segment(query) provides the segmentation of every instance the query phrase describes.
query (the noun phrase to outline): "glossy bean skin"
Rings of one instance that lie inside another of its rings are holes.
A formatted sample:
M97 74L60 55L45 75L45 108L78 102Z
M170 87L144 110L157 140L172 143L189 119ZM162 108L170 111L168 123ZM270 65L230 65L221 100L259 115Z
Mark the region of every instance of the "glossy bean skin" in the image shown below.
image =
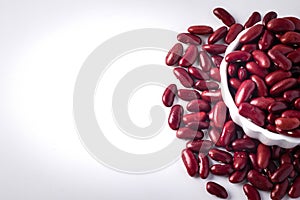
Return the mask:
M213 11L213 12L217 18L219 18L223 23L229 27L235 23L235 20L230 13L223 8L215 8Z
M207 53L206 51L200 51L199 56L199 62L200 66L204 72L208 72L211 69L212 65L212 61L210 57Z
M298 176L294 181L291 186L288 192L288 195L292 198L296 198L300 197L300 176Z
M249 43L253 41L259 37L262 33L264 29L264 26L260 24L256 24L258 25L255 25L248 29L248 31L242 35L239 41L241 42L239 43L245 44Z
M273 11L271 11L264 15L262 22L263 20L263 25L267 25L268 22L273 19L277 18L277 13Z
M208 53L213 54L220 54L225 53L227 46L222 44L204 44L203 46L202 44L202 49L207 51Z
M190 141L186 144L186 148L187 148L192 151L196 153L202 152L203 153L207 153L213 146L214 145L212 141L208 140L192 140L194 141Z
M223 199L226 199L228 196L228 194L225 188L222 186L214 182L210 181L211 182L207 182L206 186L206 190L211 194Z
M295 17L284 17L284 19L287 19L293 22L295 26L295 31L298 31L299 33L300 29L300 19Z
M272 103L268 106L268 111L271 113L280 113L288 108L288 105L284 102L278 101L276 101Z
M283 70L286 71L290 70L292 67L292 62L283 54L277 50L274 50L272 49L268 51L268 55L275 64L277 66Z
M210 75L211 79L212 79L218 82L221 82L221 78L219 68L212 68L210 71Z
M235 139L236 135L236 127L235 123L231 120L230 120L225 123L223 128L221 134L219 141L220 144L225 147L226 146L228 146L230 142L234 139Z
M300 110L300 98L297 98L294 103L294 107L298 110Z
M271 151L270 147L265 145L261 143L260 143L257 148L257 163L259 167L263 169L267 167L269 164L271 156Z
M269 68L271 64L270 59L268 57L263 51L259 50L256 50L252 52L252 55L254 59L259 66L263 68Z
M246 28L248 28L252 26L256 23L260 21L261 20L261 16L260 13L259 13L255 11L256 12L253 12L246 22L244 26Z
M195 35L188 33L181 33L177 35L177 40L183 43L187 44L191 44L200 45L202 42L201 38Z
M273 43L275 39L275 37L272 32L271 32L267 30L265 30L262 36L258 42L258 46L260 50L266 50L270 48Z
M246 80L242 82L236 93L235 98L235 104L239 107L241 103L248 101L255 90L256 87L254 82L251 80Z
M267 110L268 106L272 103L275 102L275 99L270 97L259 97L252 99L250 102L250 104L255 106L261 109L262 110Z
M275 71L270 73L265 77L265 81L268 86L272 86L276 83L284 79L291 77L292 75L290 71L278 70Z
M271 50L275 51L279 51L281 53L285 55L295 50L291 47L283 44L278 44L276 45L271 48Z
M219 88L219 84L216 82L212 81L198 80L200 81L196 81L194 85L194 88L200 90L200 91L209 90L215 90Z
M279 116L280 118L280 115L278 114L273 113L269 113L267 117L267 121L268 121L270 125L275 125L275 121ZM275 126L273 127L268 127L271 128L275 128L276 129L276 127ZM276 130L274 131L276 132Z
M197 99L190 101L187 105L187 107L186 107L188 111L193 112L197 112L202 111L206 112L210 111L211 107L210 104L209 104L205 101L201 99Z
M288 180L287 179L285 180L281 183L276 184L273 189L270 195L271 199L278 199L278 200L282 199L285 195L287 191L289 184Z
M219 128L223 128L224 124L226 120L227 114L227 109L226 105L223 101L219 101L219 103L218 101L214 107L213 114L213 118L212 120L215 126L215 127Z
M177 86L174 84L170 84L165 90L162 96L162 100L163 104L167 107L171 107L173 105L174 99L177 93Z
M255 75L253 75L249 78L255 83L256 87L257 96L259 97L263 97L268 96L268 89L263 79L262 80L259 76Z
M230 78L229 81L230 86L235 89L237 90L240 86L242 82L238 79L236 78Z
M209 173L209 160L207 156L203 153L199 153L198 155L199 165L199 175L202 179L206 179L208 177Z
M300 126L300 122L298 118L288 118L280 117L275 120L275 123L276 127L280 129L281 130L285 130L287 131L295 129L299 127Z
M281 115L281 117L288 118L298 118L300 121L300 111L298 110L288 110L284 111Z
M221 90L219 89L215 91L203 91L201 95L202 99L208 102L216 102L222 100Z
M291 90L285 91L283 95L284 99L288 102L293 102L295 99L300 98L300 89L294 89L296 90Z
M232 161L233 159L231 154L225 151L215 148L209 150L208 154L212 159L216 161L225 163L229 164L233 162Z
M182 56L183 52L183 45L180 43L176 43L169 51L166 57L165 62L168 66L173 66L177 64L179 60Z
M227 71L229 76L231 77L235 77L237 74L238 69L238 65L235 63L230 63L228 66Z
M184 164L188 173L191 177L195 176L198 172L199 167L198 166L198 162L195 156L192 151L188 149L184 149L182 152L181 156Z
M235 24L234 24L231 26L230 27L227 34L225 38L225 42L228 44L230 44L237 36L244 28L241 24L237 23Z
M186 124L190 123L191 122L205 121L208 117L206 113L204 112L199 112L195 113L185 114L182 118L183 123Z
M186 124L186 128L187 127L194 130L198 130L200 131L202 129L207 129L209 126L209 122L205 121L191 121L193 122L188 122L190 123Z
M249 44L244 44L241 48L242 51L247 51L245 52L251 53L255 50L258 49L257 44L253 44L251 43Z
M265 191L269 191L273 188L273 184L269 181L267 177L259 173L258 171L254 170L250 170L247 175L247 178L248 180L252 185L258 189Z
M237 170L232 173L229 177L229 181L232 183L239 183L243 181L243 179L244 181L246 177L249 170L249 168L247 165L245 168L241 170Z
M205 25L194 25L196 26L191 26L188 28L188 32L192 34L204 35L209 34L213 32L213 28L209 26Z
M291 60L293 62L291 63L298 64L300 63L300 51L292 51L294 52L290 52L287 56L287 58Z
M287 178L288 178L289 174L291 173L293 169L293 165L289 163L284 163L286 164L283 164L274 172L270 178L273 183L279 183L283 181Z
M259 66L256 62L252 61L250 62L248 62L245 67L246 67L247 71L251 73L252 74L256 75L262 78L264 78L268 73L269 72L265 69L260 67Z
M223 59L223 57L219 55L212 55L211 57L214 65L219 68Z
M209 79L209 75L200 69L192 66L188 68L188 73L193 77L199 80L207 80Z
M239 138L241 139L236 139L236 140L232 142L232 147L234 151L252 151L256 150L256 144L253 142L254 141L248 138L244 139L246 138Z
M190 101L196 99L200 99L201 97L200 93L199 92L195 90L185 89L179 89L178 92L178 94L177 94L179 98L185 101Z
M209 137L214 144L216 144L216 146L220 146L219 141L219 137L220 139L221 132L220 130L216 128L211 128L213 129L210 129L208 133Z
M264 126L266 117L264 112L260 109L259 108L252 105L248 103L241 103L239 107L239 114L240 114L245 117L249 119L254 123L259 126Z
M288 45L294 46L293 45L299 46L300 44L300 33L292 31L291 31L284 33L280 38L281 43Z
M225 26L223 26L221 27L214 31L215 32L211 34L208 38L208 44L213 44L225 37L225 36L227 33L227 27Z
M200 130L194 130L186 127L182 127L178 129L176 133L176 137L182 139L202 139L204 135L204 133Z
M248 154L245 152L234 152L233 164L233 168L236 170L241 170L245 168L248 164Z
M245 67L240 67L238 70L238 77L240 81L244 81L248 76L248 73Z
M182 106L180 105L174 105L171 109L168 120L168 123L171 129L176 130L178 130L179 129L182 118L183 113L184 111Z
M288 78L283 80L282 80L278 82L271 87L270 91L269 91L271 96L277 96L285 91L294 87L297 85L297 79L293 78Z
M179 68L175 68L174 67L173 72L176 77L181 83L184 87L189 88L191 88L193 86L194 82L192 78L190 76L185 69L181 68L177 67Z
M251 54L247 52L238 50L234 51L226 55L228 56L225 57L225 61L228 62L245 62L251 59Z
M294 23L287 19L279 18L275 18L277 19L273 19L268 22L266 28L267 26L267 29L273 32L278 33L282 32L293 31L295 30L295 26Z
M249 155L249 159L254 170L258 171L259 173L261 170L262 169L258 166L257 161L257 157L256 153L250 153Z
M179 61L179 65L183 67L188 67L192 65L196 60L198 54L198 50L196 46L194 45L190 45L187 49L182 57Z
M259 193L256 188L249 184L245 184L243 187L243 190L248 199L249 200L261 200L260 194Z
M231 164L215 164L211 166L210 169L211 173L215 175L225 176L229 175L233 172L233 168L232 168Z

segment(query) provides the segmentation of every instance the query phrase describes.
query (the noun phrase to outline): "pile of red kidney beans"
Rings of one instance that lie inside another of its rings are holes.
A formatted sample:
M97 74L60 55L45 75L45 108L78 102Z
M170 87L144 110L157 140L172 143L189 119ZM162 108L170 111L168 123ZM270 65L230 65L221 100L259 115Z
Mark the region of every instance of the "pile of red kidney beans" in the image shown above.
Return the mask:
M286 194L292 198L300 198L300 145L288 150L277 146L267 146L255 139L248 137L239 126L232 121L228 109L223 101L219 85L221 80L219 68L226 48L244 28L250 28L241 36L239 47L224 58L229 63L227 69L228 83L230 91L240 114L244 116L256 124L278 134L300 137L300 76L300 20L295 17L288 17L278 18L276 12L270 11L262 17L259 12L253 12L244 25L237 23L230 13L222 8L214 8L213 14L225 24L216 30L207 25L200 25L190 26L187 33L180 33L177 37L178 43L171 48L166 57L166 64L173 67L173 73L185 89L178 89L174 83L170 85L165 89L162 99L164 105L171 108L168 120L170 128L177 131L176 137L187 140L186 147L182 152L182 159L188 174L193 177L207 178L209 174L228 177L230 183L242 183L244 192L248 199L254 200L261 199L258 190L269 191L271 199L282 199ZM207 192L221 198L228 198L228 193L224 187L215 182L209 181L206 185ZM173 106L175 97L187 102L185 108L179 104ZM207 37L207 43L202 43Z

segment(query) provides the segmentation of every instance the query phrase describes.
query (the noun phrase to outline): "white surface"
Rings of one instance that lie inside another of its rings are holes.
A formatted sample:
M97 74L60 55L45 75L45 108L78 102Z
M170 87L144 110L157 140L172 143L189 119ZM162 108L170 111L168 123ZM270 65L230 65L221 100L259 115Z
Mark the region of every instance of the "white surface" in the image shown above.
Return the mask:
M123 1L119 0L103 1L74 1L68 0L40 1L1 1L0 6L0 23L1 27L0 48L1 57L0 80L1 97L0 102L1 135L0 146L1 161L0 174L0 199L11 200L42 200L109 199L215 199L205 192L204 181L188 177L180 161L156 173L140 175L133 175L120 173L105 167L94 160L80 143L73 121L72 110L72 96L75 80L82 64L91 51L107 39L122 32L139 28L163 28L178 31L184 31L191 24L211 24L215 27L223 24L212 15L212 8L222 6L233 12L231 13L243 24L252 11L257 10L263 13L270 10L276 10L281 16L290 15L299 15L299 1L279 1L270 3L269 1L225 1L201 1L197 0L186 3L182 1ZM240 185L227 184L231 199L245 199ZM225 178L217 178L218 182L228 183ZM264 199L269 199L266 193Z

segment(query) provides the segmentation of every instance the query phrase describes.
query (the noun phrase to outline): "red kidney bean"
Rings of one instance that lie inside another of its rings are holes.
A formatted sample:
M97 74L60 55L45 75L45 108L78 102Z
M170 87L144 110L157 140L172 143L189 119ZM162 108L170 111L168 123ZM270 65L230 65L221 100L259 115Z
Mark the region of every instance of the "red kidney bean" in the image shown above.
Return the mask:
M277 51L278 51L283 54L285 55L295 50L291 47L283 44L278 44L272 47L272 50Z
M300 197L300 176L298 176L294 181L291 186L288 192L288 195L292 198L296 198Z
M265 191L269 191L273 188L273 184L269 181L267 177L259 173L258 171L254 170L250 170L247 175L247 178L248 180L252 185L258 189Z
M186 107L188 111L193 112L197 112L202 111L206 112L210 111L211 107L210 104L209 104L205 101L200 99L196 99L191 101L187 104L187 107Z
M266 69L259 67L259 66L256 62L252 61L250 63L249 61L246 65L246 67L247 71L260 77L263 78L268 74L268 71Z
M270 61L270 59L268 57L263 51L259 50L254 50L252 53L252 55L254 59L260 67L265 68L269 68L271 64Z
M285 152L287 153L282 154L280 158L280 163L281 165L287 163L292 163L291 157L289 153L290 152Z
M247 32L242 35L239 41L240 41L240 43L244 44L249 43L253 41L259 37L262 33L264 29L264 26L260 24L256 24L258 25L255 25L248 29Z
M300 110L300 98L297 98L294 103L294 107L298 110Z
M273 124L276 124L275 123L275 122L272 124L269 124L266 126L266 129L272 132L276 133L276 128Z
M188 73L195 78L201 80L208 80L209 78L208 74L202 71L201 69L200 69L192 66L188 68Z
M196 82L195 83L194 88L200 90L200 91L209 90L215 90L219 88L219 84L213 81L208 81L200 80Z
M300 44L300 33L295 32L291 31L284 33L280 38L281 43L288 45L295 46L293 45L299 46Z
M187 44L191 44L200 45L202 42L201 38L195 35L188 33L181 33L177 35L177 40L183 43Z
M268 89L263 79L262 80L259 76L255 75L253 75L252 74L251 79L256 85L257 96L261 97L268 96Z
M250 161L253 169L255 169L255 170L260 172L261 170L262 169L258 166L257 161L257 155L254 153L250 153L249 156Z
M286 164L283 164L273 173L271 177L271 181L274 183L278 183L284 181L287 177L288 179L289 174L291 173L293 169L293 165L289 163L284 163Z
M291 77L292 75L290 71L277 70L275 71L270 73L265 77L265 81L268 86L272 86L276 83L284 79Z
M220 82L221 82L221 78L219 68L212 68L210 71L210 77L214 80Z
M199 112L195 113L185 114L182 119L182 121L185 123L183 124L187 124L191 122L204 121L208 118L207 114L204 112Z
M244 81L248 76L247 70L243 67L240 67L238 70L238 77L240 81Z
M241 48L241 50L246 52L251 53L255 50L257 49L257 44L244 44Z
M277 18L277 13L273 11L271 11L264 15L262 22L263 20L263 25L267 25L268 22L273 19Z
M194 176L198 173L198 162L195 156L192 151L188 149L184 149L181 156L184 164L189 175L193 177Z
M202 44L202 49L207 51L208 53L213 54L220 54L225 53L227 46L222 44L204 44L203 46Z
M190 141L186 144L186 148L196 153L202 152L203 153L207 153L213 146L214 145L212 141L208 140L192 140L194 141Z
M253 141L252 139L246 138L247 139L243 138L239 138L241 139L236 139L236 140L232 142L232 147L234 151L254 151L256 149L256 145Z
M222 100L221 90L219 89L215 91L203 91L201 94L202 99L208 102L216 102Z
M181 43L176 43L169 51L166 57L165 62L168 66L172 66L177 64L183 53L183 47Z
M275 145L271 147L272 155L272 159L279 159L282 152L282 148L278 146Z
M192 65L196 60L198 52L198 50L196 46L194 45L190 45L185 52L185 53L179 61L179 65L183 67L188 67Z
M227 113L227 109L226 104L222 101L218 101L220 102L217 102L213 110L213 118L212 120L215 126L215 127L219 128L223 128L224 124L226 120Z
M300 158L300 149L298 149L293 153L293 157L297 159Z
M260 194L259 193L256 189L256 188L249 184L245 184L243 187L243 190L248 199L249 200L261 200Z
M283 96L287 102L292 102L296 99L300 97L300 89L296 89L294 90L289 90L284 92Z
M223 8L215 8L213 11L213 12L217 18L219 18L223 23L229 27L235 23L235 19L233 18L231 14L227 13L229 12L227 11Z
M238 69L238 65L235 63L230 63L228 66L227 71L229 76L231 77L235 77L237 74Z
M276 127L282 130L287 130L287 131L295 129L300 126L300 122L298 118L286 118L280 117L275 120L275 123Z
M200 51L199 56L199 62L200 66L204 72L208 72L211 69L212 63L210 56L208 55L206 51Z
M273 32L278 33L282 32L293 31L295 30L295 26L294 23L287 19L279 18L275 18L277 19L273 19L268 22L266 28L267 26L267 29Z
M209 126L209 122L203 121L198 121L194 122L188 122L190 123L186 124L186 128L187 127L191 129L196 130L207 129Z
M257 163L259 167L263 169L267 167L269 164L271 156L271 151L270 147L265 145L261 143L260 143L257 148Z
M279 113L287 109L288 107L288 105L284 102L276 101L272 103L268 106L268 111L271 113Z
M296 110L288 110L284 111L281 115L281 117L288 118L298 118L300 121L300 111Z
M190 101L196 99L200 99L201 97L201 96L198 91L194 90L184 89L179 89L178 92L178 97L183 100L186 101Z
M250 102L250 104L255 106L263 110L266 110L270 104L274 102L275 101L274 98L268 97L259 97L252 99Z
M225 37L225 36L227 33L227 27L225 26L223 26L221 27L214 31L215 32L211 34L208 38L208 44L213 44Z
M253 12L246 22L244 26L246 28L252 27L253 25L261 20L261 16L260 13L256 12Z
M235 102L238 107L239 107L241 103L248 101L255 90L255 83L251 80L246 80L242 82L242 83L238 89L235 96Z
M213 55L211 56L213 64L217 67L219 68L223 59L223 57L219 55Z
M230 27L227 34L225 38L225 42L228 44L230 44L244 28L241 24L237 23L235 24L234 24L231 26Z
M193 79L190 76L185 69L181 68L177 67L179 68L175 68L174 67L173 72L177 79L179 79L179 80L183 86L187 88L191 88L192 87L194 82L193 83Z
M219 175L224 176L230 175L233 171L233 169L231 165L232 164L215 164L211 166L210 169L211 173L215 175Z
M213 28L209 26L205 25L194 25L196 26L191 26L188 28L188 32L190 32L192 34L204 35L209 34L213 32Z
M258 42L258 46L260 50L266 50L270 48L273 43L275 38L273 34L271 34L273 33L267 30L265 30L262 36Z
M271 49L271 50L268 51L268 54L270 58L271 58L275 65L276 65L280 68L286 71L290 70L292 66L292 62L283 54L280 52L276 50Z
M259 126L264 126L265 122L265 117L266 119L265 113L260 109L259 108L252 105L248 103L241 103L239 106L239 114L249 119L254 123Z
M228 62L245 62L251 59L251 54L247 52L238 50L234 51L226 55L228 56L225 57L225 61Z
M269 113L267 117L267 121L270 123L268 124L275 125L275 120L279 117L281 116L278 114L273 113ZM276 127L272 127L270 128L275 128L276 130Z
M163 104L167 107L171 107L173 104L175 96L177 93L177 86L174 84L170 84L165 90L162 96L162 100Z
M225 188L222 186L214 182L210 181L211 182L207 182L206 187L207 192L220 198L226 199L228 196L228 194Z
M209 150L208 155L214 160L220 162L226 163L228 164L232 163L232 159L233 159L231 154L225 151L218 149L214 148Z
M182 127L178 129L176 133L177 138L184 139L202 139L204 135L203 131L198 130L198 131L185 127Z
M237 90L240 86L241 85L241 81L239 79L235 78L230 78L229 81L230 86L235 89Z
M275 96L276 96L284 92L285 91L294 87L297 86L297 79L293 78L286 78L288 79L284 79L278 82L272 86L269 92L270 92L270 95Z
M287 58L291 60L293 62L291 63L298 64L300 63L300 51L292 51L294 52L290 52L287 56Z
M236 127L235 123L231 120L230 120L225 123L223 128L221 134L219 141L219 143L223 146L228 146L230 142L234 139L235 139L236 135Z
M300 19L299 19L295 17L284 17L284 19L287 19L293 22L295 26L295 31L300 31Z
M220 146L219 141L219 137L220 139L221 132L220 130L216 128L212 128L212 129L208 131L208 133L209 137L214 144L216 144L216 146Z
M208 177L209 173L209 161L207 156L203 153L199 153L198 157L199 163L199 175L202 179L206 179Z
M182 106L180 105L174 105L171 109L168 120L169 126L171 129L175 130L179 129L182 118L183 113L184 111Z
M285 195L287 191L289 185L289 181L287 179L285 180L281 183L276 184L273 189L270 196L272 200L273 199L278 199L278 200L282 199Z
M241 170L234 171L231 175L230 174L229 181L232 183L239 183L243 181L243 179L244 181L246 177L249 170L249 167L247 166Z
M294 168L299 174L300 170L300 159L298 158L294 160L293 163Z
M248 164L248 154L245 152L234 152L233 164L233 168L236 170L241 170L245 168Z

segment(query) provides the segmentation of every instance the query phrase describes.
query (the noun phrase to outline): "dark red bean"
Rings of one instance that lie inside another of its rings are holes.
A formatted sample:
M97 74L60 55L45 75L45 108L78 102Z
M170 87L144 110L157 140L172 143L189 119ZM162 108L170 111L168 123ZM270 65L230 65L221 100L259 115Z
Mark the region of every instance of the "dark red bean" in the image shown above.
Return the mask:
M255 168L255 170L260 172L261 170L262 169L258 166L257 161L257 155L254 153L250 153L249 156L250 161L253 168L254 170Z
M188 149L184 149L181 156L184 164L189 175L193 177L194 176L198 173L198 162L195 156L192 151Z
M188 111L193 112L197 112L202 111L206 112L210 111L211 107L210 108L210 104L209 104L205 101L200 99L196 99L191 101L187 104L187 107L186 107Z
M300 19L299 19L295 17L284 17L284 19L287 19L293 22L295 26L295 31L300 31Z
M194 45L190 45L187 49L182 57L179 61L179 65L184 67L188 67L192 65L196 60L198 54L198 50L196 46Z
M238 70L238 77L240 81L244 81L248 76L248 73L245 67L240 67Z
M246 22L244 26L246 28L252 27L252 26L261 20L261 16L260 13L256 12L253 12L249 18Z
M200 66L204 72L208 72L211 69L212 65L212 61L210 57L207 53L206 51L200 51L199 56L199 62Z
M267 30L265 30L262 36L258 42L258 46L260 50L266 50L270 48L274 41L275 37L272 32L271 32Z
M300 110L300 98L297 98L294 103L294 107L298 110Z
M249 170L249 168L247 165L244 169L235 171L230 175L229 180L232 183L239 183L243 181L243 179L244 181L246 177Z
M186 128L187 127L194 130L198 130L200 131L202 129L207 129L209 126L209 122L203 121L197 121L193 122L188 122L190 123L186 124Z
M293 78L286 78L288 79L284 79L278 82L272 86L269 92L270 92L270 95L275 96L276 96L296 86L297 86L297 79Z
M209 173L209 161L207 156L203 153L199 153L198 155L199 165L199 175L202 179L206 179L208 177Z
M191 88L192 87L194 82L193 83L193 79L190 76L185 69L181 68L177 67L179 68L175 68L174 67L173 72L177 79L179 79L179 80L183 86L187 88Z
M259 97L252 99L250 102L250 104L255 106L263 110L266 110L270 104L274 102L275 101L274 98L268 97Z
M237 23L235 24L234 24L231 26L230 27L228 32L225 38L225 42L228 44L229 44L233 41L234 41L237 36L244 28L241 24Z
M208 182L207 182L206 186L206 190L211 194L216 196L220 198L226 199L228 196L228 194L225 188L222 186L214 182L210 182L212 181Z
M243 187L243 190L248 199L249 200L261 200L260 194L259 193L256 189L256 188L249 184L245 184Z
M252 61L250 62L249 62L246 64L246 68L249 73L250 71L250 73L258 76L262 78L266 78L265 77L268 73L269 72L265 69L260 67L259 66L256 62Z
M241 48L242 51L247 51L245 52L251 53L255 50L257 49L257 44L244 44Z
M184 139L202 139L204 135L204 133L202 131L198 130L197 131L186 127L182 127L178 129L176 133L177 138Z
M264 15L262 22L263 20L263 25L267 25L270 20L277 18L277 13L273 11L271 11Z
M222 100L222 97L221 90L219 89L215 91L203 91L201 95L202 99L208 102L216 102Z
M186 144L186 148L187 148L196 153L202 152L203 153L207 153L213 146L214 145L212 141L208 140L192 140L194 141L190 141Z
M292 198L296 198L300 197L300 176L298 176L294 181L291 186L288 192L288 195Z
M171 109L168 120L169 126L171 129L175 130L179 129L182 118L183 113L184 111L182 106L180 105L174 105Z
M227 46L222 44L204 44L203 46L202 44L202 49L207 51L208 53L213 54L220 54L225 53Z
M272 49L268 51L268 54L271 59L274 63L274 64L283 70L286 71L290 70L292 66L292 62L283 54L277 50L274 50Z
M273 189L270 196L272 200L273 199L278 200L282 199L285 195L287 191L289 185L289 181L287 179L285 180L281 183L276 184Z
M184 124L187 124L191 122L205 121L208 117L206 113L204 112L199 112L195 113L185 114L182 118L182 122L183 120Z
M256 145L253 141L252 139L246 138L247 139L243 138L239 138L241 139L236 139L236 140L232 142L232 147L234 151L252 151L256 150Z
M220 130L216 128L211 128L213 129L209 130L208 134L210 139L211 139L212 142L218 146L220 146L219 141L219 137L220 139L221 132Z
M209 150L208 155L214 160L219 162L228 163L226 164L232 163L232 159L233 159L231 154L225 151L218 149L214 148Z
M279 159L283 149L280 147L275 145L271 147L272 155L272 159Z
M291 60L294 64L299 64L300 62L300 51L292 51L294 52L290 52L287 56L287 58Z
M295 46L299 46L300 44L300 33L294 32L295 31L290 31L285 33L280 37L281 44L282 43L288 45Z
M225 60L227 62L245 62L251 59L251 54L247 52L238 50L231 52L230 53L226 55Z
M241 103L239 107L239 114L251 120L251 121L259 126L264 126L266 117L264 112L260 109L259 108L252 105L248 103Z
M298 129L296 129L290 131L286 131L279 129L276 128L276 131L280 134L281 134L292 137L299 138L300 136L300 131L299 127Z
M204 72L199 68L197 68L192 66L188 68L188 73L195 78L201 80L206 80L210 79L208 74L205 72Z
M225 26L223 26L221 27L214 31L215 32L211 34L208 38L208 44L213 44L225 37L225 36L227 33L227 27Z
M273 188L273 184L269 181L267 177L259 173L258 171L254 170L250 170L247 175L247 178L248 180L252 185L258 189L265 191L269 191Z
M259 66L263 68L269 68L271 64L270 59L268 57L263 51L259 50L256 50L252 52L252 55L254 59Z
M273 113L269 113L267 117L267 121L272 125L275 125L275 120L279 117L281 116L278 114ZM272 126L271 128L273 128Z
M238 69L238 65L235 63L230 63L228 66L227 71L229 76L231 77L235 77L237 74Z
M265 77L265 81L268 86L272 86L276 83L284 79L291 77L292 75L290 71L277 70L275 71L270 73Z
M219 88L219 84L217 82L211 81L200 80L196 82L195 81L194 88L199 90L201 91L208 90L215 90Z
M278 33L282 32L293 31L295 30L295 26L294 23L287 19L279 18L275 18L277 19L273 19L268 22L266 28L267 26L267 29L273 32Z
M215 8L213 11L213 12L217 18L219 18L223 23L229 27L235 23L235 19L233 18L231 14L227 13L229 12L227 11L223 8Z
M231 141L235 139L236 135L236 127L235 123L231 120L230 120L226 122L222 130L221 137L220 135L219 143L223 146L228 146Z
M258 25L255 25L248 29L247 32L242 35L239 41L240 41L240 43L244 44L249 43L253 41L259 37L262 33L264 29L264 26L260 24L256 24Z
M177 64L183 53L183 47L181 43L176 43L169 51L166 57L165 62L168 66L172 66Z
M255 83L251 80L246 80L242 82L242 83L238 89L235 96L235 102L238 107L242 104L241 103L248 101L255 90Z
M248 154L245 152L234 152L233 164L233 168L236 170L241 170L245 168L248 164Z
M219 55L213 55L211 56L213 64L217 67L219 68L223 59L223 57Z
M300 120L297 118L286 118L280 117L275 120L275 123L276 127L280 129L281 130L287 130L287 131L295 129L299 127L300 125Z
M287 163L292 163L291 157L289 153L290 152L285 152L287 153L282 154L280 158L280 163L281 165Z
M178 92L178 97L183 100L186 101L190 101L196 99L200 99L201 97L200 93L195 90L185 89L179 89Z
M271 156L271 151L270 147L265 145L261 143L260 143L257 148L257 163L259 167L263 169L267 167L269 164Z
M230 78L229 81L230 86L235 89L237 90L240 86L242 82L238 79L236 78Z
M298 118L300 121L300 111L296 110L288 110L284 111L281 115L281 117L288 118Z
M283 96L287 102L292 102L296 99L300 97L300 89L296 89L294 90L289 90L284 92Z
M177 86L174 84L170 84L165 90L162 96L162 100L163 104L167 107L171 107L173 105L174 99L177 93Z
M293 169L293 165L288 163L284 163L286 164L283 164L273 173L271 177L271 181L274 183L278 183L284 181L287 177L288 179L289 174L291 173Z
M218 82L221 82L221 78L219 68L212 68L210 71L210 75L211 79L212 79Z
M219 175L224 176L230 175L233 171L233 169L231 165L232 164L215 164L211 166L210 169L211 173L215 175Z
M215 127L219 128L223 128L224 124L226 120L227 114L227 109L226 104L222 101L218 101L220 102L217 102L213 110L214 114L213 112L213 118L212 120L215 126Z
M256 87L257 96L260 97L268 96L268 89L263 79L262 80L259 76L255 75L253 75L250 77L253 82L255 83Z
M284 102L276 101L272 103L268 106L268 111L271 113L280 113L288 108L288 105Z
M273 46L271 50L275 51L279 51L281 53L285 55L295 50L291 47L283 44L278 44L274 46Z
M205 25L194 25L196 26L191 26L188 28L188 32L192 33L193 34L204 35L212 33L213 31L212 27Z
M181 33L177 35L177 40L183 43L187 44L191 44L200 45L202 42L201 38L195 35L188 33Z

